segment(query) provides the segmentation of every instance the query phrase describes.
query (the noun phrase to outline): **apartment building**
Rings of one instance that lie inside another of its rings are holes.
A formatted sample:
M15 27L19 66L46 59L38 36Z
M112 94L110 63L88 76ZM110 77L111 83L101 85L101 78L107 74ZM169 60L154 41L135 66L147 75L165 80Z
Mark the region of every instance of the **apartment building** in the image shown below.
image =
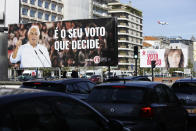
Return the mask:
M134 50L134 46L138 46L139 51L140 50L142 46L143 36L143 20L142 11L139 10L131 6L133 5L129 4L123 4L118 1L108 3L109 11L108 13L113 17L117 17L118 21L118 49L119 53L118 58L119 58L118 69L123 70L127 70L134 71L135 67Z
M77 0L77 2L75 1L68 0L64 0L64 18L65 20L78 19L98 18L103 17L107 17L109 16L108 12L109 8L108 7L108 3L114 1L118 1L116 0Z
M62 0L21 0L20 7L20 23L37 22L55 21L62 20L63 18L63 10L64 4Z

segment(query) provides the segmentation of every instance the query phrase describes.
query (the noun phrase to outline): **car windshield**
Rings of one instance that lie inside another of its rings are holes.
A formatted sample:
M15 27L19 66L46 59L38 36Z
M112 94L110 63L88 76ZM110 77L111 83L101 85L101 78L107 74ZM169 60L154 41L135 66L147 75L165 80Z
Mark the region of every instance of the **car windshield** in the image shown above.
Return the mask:
M86 75L91 76L95 73L92 72L88 72L87 74L86 72Z
M111 88L109 87L105 88L100 87L93 89L94 90L90 93L89 97L89 101L96 102L114 102L129 103L138 104L136 103L141 103L143 99L144 93L144 89L136 88Z
M196 83L190 82L185 82L183 83L175 83L172 87L172 88L175 92L184 93L196 93Z

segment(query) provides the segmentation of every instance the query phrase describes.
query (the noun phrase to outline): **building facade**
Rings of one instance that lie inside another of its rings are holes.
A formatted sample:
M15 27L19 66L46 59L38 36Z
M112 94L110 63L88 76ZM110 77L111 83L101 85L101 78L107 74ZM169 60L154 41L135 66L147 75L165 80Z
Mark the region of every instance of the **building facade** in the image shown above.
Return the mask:
M107 17L109 16L108 11L109 10L108 5L109 2L115 1L117 0L77 0L77 2L75 1L68 0L64 0L64 18L65 20L80 19L94 18Z
M63 12L64 4L62 0L21 0L20 5L20 23L38 22L56 21L64 19L63 18Z
M143 50L144 48L157 49L163 49L168 48L170 43L168 38L164 37L150 36L144 36L143 45Z
M134 71L135 67L134 52L134 46L138 46L138 50L140 50L142 46L143 38L143 20L142 11L138 10L139 9L134 8L129 4L121 4L120 2L116 1L117 2L112 2L108 4L109 8L109 14L113 17L117 17L118 21L118 49L119 53L118 58L119 58L118 69L123 70L129 70Z

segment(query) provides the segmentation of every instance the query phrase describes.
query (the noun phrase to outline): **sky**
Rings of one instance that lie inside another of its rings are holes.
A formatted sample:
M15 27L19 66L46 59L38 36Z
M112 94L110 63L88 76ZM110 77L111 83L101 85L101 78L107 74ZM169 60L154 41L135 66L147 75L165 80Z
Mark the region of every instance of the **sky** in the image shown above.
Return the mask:
M131 0L131 5L136 8L142 11L143 13L143 35L146 36L160 36L175 37L180 36L185 39L189 39L193 36L196 37L196 0ZM169 24L167 25L162 25L157 23L157 21L161 21L166 22ZM125 4L129 2L129 0L120 0L121 2Z

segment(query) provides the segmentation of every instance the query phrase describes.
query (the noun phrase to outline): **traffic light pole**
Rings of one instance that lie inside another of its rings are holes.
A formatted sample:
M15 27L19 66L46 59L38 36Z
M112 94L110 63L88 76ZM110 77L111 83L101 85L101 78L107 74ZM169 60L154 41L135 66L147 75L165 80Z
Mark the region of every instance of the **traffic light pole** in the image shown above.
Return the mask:
M137 65L138 53L138 46L134 46L134 53L135 65L135 74L133 75L137 76Z
M151 65L152 73L152 81L154 81L154 73L153 69L154 69Z
M152 81L154 81L154 70L153 70L156 66L156 62L157 61L153 60L151 62L152 75Z
M135 76L137 76L137 58L135 58Z

